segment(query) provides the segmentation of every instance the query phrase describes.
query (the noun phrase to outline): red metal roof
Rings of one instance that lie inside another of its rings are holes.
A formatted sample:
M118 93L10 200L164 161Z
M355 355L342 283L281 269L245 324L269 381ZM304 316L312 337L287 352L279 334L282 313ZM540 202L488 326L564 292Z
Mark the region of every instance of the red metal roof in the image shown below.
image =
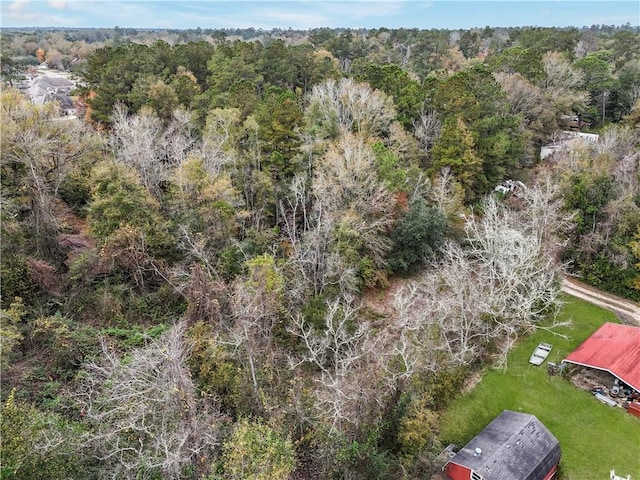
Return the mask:
M604 370L609 372L634 389L640 392L640 327L610 323L605 323L564 360L568 362L593 368Z

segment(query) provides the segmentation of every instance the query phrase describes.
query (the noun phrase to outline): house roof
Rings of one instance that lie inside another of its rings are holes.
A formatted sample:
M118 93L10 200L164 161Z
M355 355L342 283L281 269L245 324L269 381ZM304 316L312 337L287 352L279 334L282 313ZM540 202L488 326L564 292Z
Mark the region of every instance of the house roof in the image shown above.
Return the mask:
M608 322L604 324L567 357L564 361L571 363L607 371L636 390L640 392L640 327L612 323Z
M74 83L66 78L59 76L52 76L44 75L37 77L33 80L31 85L36 85L43 88L72 88L74 85Z
M560 461L560 449L559 442L543 424L533 415L505 410L498 416L449 461L465 467L478 473L485 480L541 480ZM482 454L478 455L476 449L480 449Z

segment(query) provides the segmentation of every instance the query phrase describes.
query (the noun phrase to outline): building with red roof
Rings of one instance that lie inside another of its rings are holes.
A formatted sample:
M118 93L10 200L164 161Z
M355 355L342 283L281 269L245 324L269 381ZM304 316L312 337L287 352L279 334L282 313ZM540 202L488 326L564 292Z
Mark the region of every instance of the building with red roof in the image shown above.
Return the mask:
M640 393L640 327L606 322L563 361L582 366L602 370L608 372L633 389Z

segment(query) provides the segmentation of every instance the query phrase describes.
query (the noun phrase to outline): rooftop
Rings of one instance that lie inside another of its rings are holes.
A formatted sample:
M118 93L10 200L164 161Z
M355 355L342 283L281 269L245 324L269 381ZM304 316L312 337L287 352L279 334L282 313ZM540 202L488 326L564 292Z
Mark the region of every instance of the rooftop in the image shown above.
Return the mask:
M604 324L567 357L564 361L575 364L607 371L634 389L640 392L640 327L612 323L608 322Z
M449 461L469 468L481 475L484 480L525 480L542 479L560 459L560 449L559 442L541 422L533 415L505 410L498 416Z

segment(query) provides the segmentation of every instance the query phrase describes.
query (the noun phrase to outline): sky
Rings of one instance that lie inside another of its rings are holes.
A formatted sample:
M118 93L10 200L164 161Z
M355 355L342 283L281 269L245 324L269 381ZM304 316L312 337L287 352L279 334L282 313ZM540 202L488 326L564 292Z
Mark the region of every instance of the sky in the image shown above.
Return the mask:
M493 0L289 0L281 1L261 0L185 0L181 1L159 0L0 0L0 26L5 27L77 27L166 28L179 29L198 28L250 28L269 30L275 28L309 29L322 27L377 28L412 28L429 29L433 28L460 29L489 26L493 27L538 26L542 27L589 26L594 24L621 25L628 23L635 26L640 25L640 1L590 0Z

